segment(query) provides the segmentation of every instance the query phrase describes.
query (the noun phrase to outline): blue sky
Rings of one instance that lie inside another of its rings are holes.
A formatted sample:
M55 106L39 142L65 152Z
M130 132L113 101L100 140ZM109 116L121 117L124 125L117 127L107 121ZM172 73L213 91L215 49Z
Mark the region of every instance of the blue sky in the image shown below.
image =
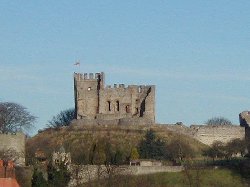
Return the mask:
M60 111L74 106L73 91L73 71L90 72L105 71L107 84L121 83L130 84L155 84L157 88L156 101L156 118L158 123L173 123L180 121L188 125L195 124L202 124L208 119L215 116L223 116L238 124L238 115L241 111L250 109L249 83L250 79L250 1L244 0L233 1L229 0L188 0L160 0L156 1L148 0L130 0L122 1L106 0L98 1L94 0L54 1L36 1L2 0L0 6L0 101L10 101L22 104L38 118L34 132L44 127L49 119ZM79 59L82 67L78 68L73 66L74 62Z

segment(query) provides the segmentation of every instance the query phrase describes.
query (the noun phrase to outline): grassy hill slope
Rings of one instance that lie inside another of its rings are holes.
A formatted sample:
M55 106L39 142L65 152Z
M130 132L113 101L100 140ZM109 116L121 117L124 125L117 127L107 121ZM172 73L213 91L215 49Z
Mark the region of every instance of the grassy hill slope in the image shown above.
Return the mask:
M203 144L194 139L187 136L176 133L169 130L163 126L119 126L73 126L65 127L58 129L48 129L44 131L39 133L35 136L29 139L26 146L27 153L29 157L33 157L35 155L35 151L38 149L42 150L49 157L54 150L58 150L63 145L66 151L75 152L87 152L90 148L93 143L98 141L107 140L115 147L125 152L128 156L132 148L137 146L138 144L143 138L145 134L150 128L153 129L158 137L169 143L172 141L176 141L180 140L187 142L193 149L197 157L201 156L202 149L206 148L206 145Z
M198 170L190 170L181 172L173 173L160 173L147 175L135 176L116 176L110 179L105 179L84 184L82 187L92 187L90 186L97 187L142 187L140 186L147 187L152 187L150 186L159 187L188 187L192 186L213 187L225 187L223 186L232 187L240 187L249 186L249 182L243 178L238 174L228 169L200 169Z

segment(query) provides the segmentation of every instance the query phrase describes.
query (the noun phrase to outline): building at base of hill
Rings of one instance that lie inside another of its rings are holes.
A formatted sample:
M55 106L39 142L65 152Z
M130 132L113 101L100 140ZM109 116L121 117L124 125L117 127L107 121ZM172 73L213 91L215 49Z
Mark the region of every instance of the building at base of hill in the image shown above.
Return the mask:
M0 186L3 187L19 187L21 186L17 183L16 179L10 178L0 178Z
M5 159L9 160L13 160L15 165L18 166L25 166L25 143L26 137L23 133L19 132L17 133L0 133L0 159L5 160Z

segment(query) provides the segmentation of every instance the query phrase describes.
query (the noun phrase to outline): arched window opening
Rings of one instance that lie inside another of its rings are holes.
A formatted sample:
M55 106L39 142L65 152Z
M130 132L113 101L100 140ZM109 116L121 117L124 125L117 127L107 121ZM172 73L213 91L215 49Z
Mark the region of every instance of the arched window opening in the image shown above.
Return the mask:
M119 101L116 101L116 111L120 111L119 110L120 105L119 107Z
M111 102L109 101L107 101L108 105L108 111L111 111Z
M130 113L130 106L128 105L126 105L126 113Z
M136 113L134 114L138 114L139 112L139 110L136 106Z

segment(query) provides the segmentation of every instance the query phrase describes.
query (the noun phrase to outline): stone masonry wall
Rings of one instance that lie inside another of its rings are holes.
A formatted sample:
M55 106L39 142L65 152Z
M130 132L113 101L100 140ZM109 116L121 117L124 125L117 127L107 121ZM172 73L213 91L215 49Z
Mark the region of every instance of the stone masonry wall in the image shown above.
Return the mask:
M218 126L211 126L205 125L207 126L191 126L191 129L197 132L194 133L194 138L203 143L208 145L212 145L214 141L220 141L224 143L227 143L236 138L243 139L245 138L245 128L243 128L239 126L230 126L226 125Z
M177 133L184 134L194 138L203 143L207 145L211 145L215 141L220 141L224 143L227 143L232 140L237 138L242 139L246 138L245 137L245 128L240 126L232 125L222 125L218 126L208 125L193 125L189 127L182 125L166 125L166 128Z
M142 126L140 125L149 126L155 124L151 122L151 121L144 118L128 118L116 119L110 120L106 119L102 119L102 117L98 117L95 119L85 119L73 120L70 125L76 127L74 126L90 125L88 126L94 125L92 126L98 125L111 126L115 125L132 126L130 125L137 126Z
M16 165L19 166L25 166L25 140L26 138L24 134L23 133L19 133L13 134L10 133L6 134L0 134L0 151L5 151L5 153L8 149L11 153L15 153L13 159Z
M87 182L104 178L111 176L120 175L142 175L155 173L162 172L179 172L183 170L183 166L126 166L128 165L120 166L115 166L95 165L72 165L68 168L71 174L71 179L68 185L70 187L75 187Z

